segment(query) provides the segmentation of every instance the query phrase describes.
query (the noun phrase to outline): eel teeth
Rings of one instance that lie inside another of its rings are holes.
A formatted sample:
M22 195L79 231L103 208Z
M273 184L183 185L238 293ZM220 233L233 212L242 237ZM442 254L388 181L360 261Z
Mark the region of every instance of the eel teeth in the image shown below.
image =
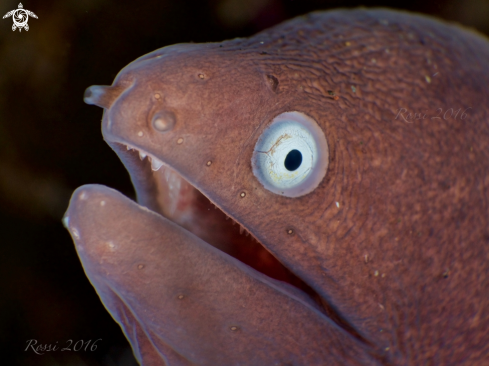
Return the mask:
M163 162L153 157L151 161L151 167L153 171L158 171L161 167L163 164Z
M141 151L139 151L139 155L141 161L142 160L147 156L147 154Z

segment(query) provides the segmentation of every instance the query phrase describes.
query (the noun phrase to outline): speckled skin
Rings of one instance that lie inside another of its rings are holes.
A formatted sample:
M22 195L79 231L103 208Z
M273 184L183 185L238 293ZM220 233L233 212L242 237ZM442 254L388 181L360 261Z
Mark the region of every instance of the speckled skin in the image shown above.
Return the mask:
M192 359L168 364L269 364L318 365L322 364L465 365L489 364L489 41L474 33L427 17L383 10L342 10L299 17L249 38L213 44L171 46L153 52L131 63L115 78L114 87L92 102L107 108L103 123L103 135L129 169L141 204L159 213L157 186L150 175L120 143L142 148L171 166L226 213L247 228L276 257L317 292L342 319L340 326L330 323L324 342L312 337L296 358L264 356L257 361L246 347L234 352L236 359ZM288 111L300 111L316 119L328 140L330 161L326 177L312 193L296 198L283 197L265 190L252 173L250 162L256 140L276 115ZM76 202L80 192L111 196L100 187L81 188L75 196L68 212L79 218L71 223L90 229L84 218L98 213ZM158 133L149 122L156 110L173 111L177 122L170 132ZM301 325L293 313L277 318L284 333L294 335ZM281 308L280 302L251 302L252 310L247 316L262 316L271 307ZM292 341L271 335L271 349L291 347ZM104 270L81 255L88 275ZM242 331L239 344L253 344L253 338ZM153 311L154 322L163 314L149 307L132 312ZM214 331L212 319L203 316L201 322ZM232 305L222 301L216 305L226 312ZM116 307L113 300L103 300L112 312ZM155 354L142 363L157 364ZM340 349L345 344L352 348L350 354ZM121 278L119 288L130 285ZM213 351L228 355L223 347ZM127 204L127 213L137 209ZM145 234L136 230L131 237ZM157 255L144 260L158 261ZM100 294L104 285L95 285Z

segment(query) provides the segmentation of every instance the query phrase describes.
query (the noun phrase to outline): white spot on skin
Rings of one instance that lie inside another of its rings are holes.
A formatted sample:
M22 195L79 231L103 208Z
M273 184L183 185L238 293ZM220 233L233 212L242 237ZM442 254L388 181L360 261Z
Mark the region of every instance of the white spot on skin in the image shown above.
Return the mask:
M110 241L106 243L107 246L110 251L114 251L115 249L115 244L112 242Z
M336 203L337 208L341 207L340 206L339 202L336 202Z
M71 231L73 235L76 239L80 239L80 236L78 230L76 228L72 228Z
M141 131L140 131L136 134L140 137L144 136L143 135L143 132Z
M374 273L374 276L378 277L377 276L379 275L379 271L377 269Z
M100 204L100 206L105 206L105 201L101 201Z
M430 77L426 75L425 78L425 79L427 83L431 83L431 78Z
M86 193L84 192L82 192L79 197L80 200L85 200L87 197Z

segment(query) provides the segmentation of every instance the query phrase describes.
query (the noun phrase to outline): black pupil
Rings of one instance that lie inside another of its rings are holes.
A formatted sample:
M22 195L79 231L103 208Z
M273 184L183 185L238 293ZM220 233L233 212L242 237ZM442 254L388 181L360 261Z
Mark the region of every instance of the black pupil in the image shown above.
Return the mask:
M286 169L290 171L294 171L299 168L302 162L302 156L301 152L295 149L289 152L286 157L284 163Z

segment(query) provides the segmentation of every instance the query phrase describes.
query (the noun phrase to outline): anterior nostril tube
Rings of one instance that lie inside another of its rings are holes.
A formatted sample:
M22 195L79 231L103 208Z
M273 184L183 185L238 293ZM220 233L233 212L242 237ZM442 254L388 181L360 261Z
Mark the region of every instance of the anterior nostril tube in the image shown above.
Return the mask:
M120 96L134 85L134 82L124 81L112 86L103 86L95 85L91 86L85 90L84 97L85 103L95 105L107 109L109 109Z
M119 92L117 89L110 86L99 86L95 85L86 89L84 95L84 99L85 103L98 106L104 108L108 109L112 104L114 99L118 96Z
M174 127L176 120L175 116L172 112L168 111L159 111L154 115L152 120L152 124L155 129L160 132L165 132L169 131Z

